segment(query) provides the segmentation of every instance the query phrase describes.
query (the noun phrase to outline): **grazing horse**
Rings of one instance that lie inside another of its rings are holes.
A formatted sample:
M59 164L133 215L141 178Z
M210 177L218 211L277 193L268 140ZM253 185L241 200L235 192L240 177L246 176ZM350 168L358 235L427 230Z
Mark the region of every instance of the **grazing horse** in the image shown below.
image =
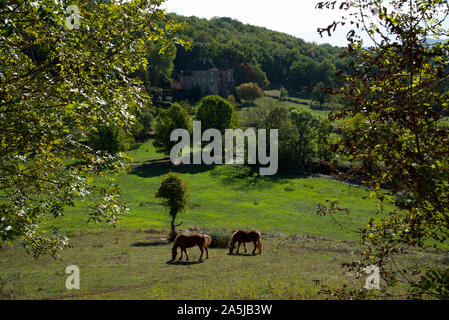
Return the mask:
M243 243L244 248L246 253L247 252L245 243L248 242L253 242L254 246L254 251L253 249L252 254L255 254L257 248L259 252L260 255L262 253L261 234L259 231L255 230L244 231L242 230L238 230L233 234L230 242L229 243L229 254L233 254L234 249L235 247L235 243L238 242L237 250L237 254L239 253L239 249L241 244Z
M181 254L180 261L183 257L183 253L187 254L186 255L186 261L189 261L189 256L185 248L191 248L197 245L201 251L201 255L199 260L202 260L203 254L203 250L205 249L207 254L206 258L210 258L209 257L208 247L211 242L211 237L207 235L199 234L190 234L188 235L178 235L175 239L172 249L172 261L174 261L177 255L177 250L179 246L181 249Z

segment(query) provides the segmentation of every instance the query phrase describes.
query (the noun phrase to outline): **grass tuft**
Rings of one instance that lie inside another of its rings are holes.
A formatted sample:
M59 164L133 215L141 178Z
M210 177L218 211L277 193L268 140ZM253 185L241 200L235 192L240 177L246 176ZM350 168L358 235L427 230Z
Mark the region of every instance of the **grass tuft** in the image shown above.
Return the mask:
M8 275L0 275L0 300L4 300L15 299L23 293L23 285L22 276L20 272L16 272Z

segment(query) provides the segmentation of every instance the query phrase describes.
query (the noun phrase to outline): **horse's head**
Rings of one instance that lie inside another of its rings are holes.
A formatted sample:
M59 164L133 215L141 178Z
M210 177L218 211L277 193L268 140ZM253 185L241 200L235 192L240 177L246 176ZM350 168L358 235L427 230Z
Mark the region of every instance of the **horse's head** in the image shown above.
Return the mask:
M177 246L175 243L172 248L172 260L173 262L176 258L177 254Z
M232 238L229 243L228 245L229 249L229 254L233 254L232 253L235 247L235 242L237 242L233 239L235 238Z

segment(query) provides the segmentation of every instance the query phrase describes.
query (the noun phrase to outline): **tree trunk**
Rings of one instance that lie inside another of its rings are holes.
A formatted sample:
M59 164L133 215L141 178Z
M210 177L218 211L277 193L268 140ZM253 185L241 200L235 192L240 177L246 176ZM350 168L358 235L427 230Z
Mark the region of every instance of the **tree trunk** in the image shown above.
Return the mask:
M175 228L176 227L175 224L175 220L176 216L174 215L172 216L171 225L171 233L170 231L169 241L172 242L174 241L177 235Z

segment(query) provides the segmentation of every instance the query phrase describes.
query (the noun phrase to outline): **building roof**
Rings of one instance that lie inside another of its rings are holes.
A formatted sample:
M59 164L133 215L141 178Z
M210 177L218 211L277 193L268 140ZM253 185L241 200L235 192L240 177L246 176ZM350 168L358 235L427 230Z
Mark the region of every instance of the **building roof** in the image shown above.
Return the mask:
M205 59L199 58L188 64L185 70L186 72L201 71L206 71L212 69L216 69L218 70L214 63L213 63L211 59Z

